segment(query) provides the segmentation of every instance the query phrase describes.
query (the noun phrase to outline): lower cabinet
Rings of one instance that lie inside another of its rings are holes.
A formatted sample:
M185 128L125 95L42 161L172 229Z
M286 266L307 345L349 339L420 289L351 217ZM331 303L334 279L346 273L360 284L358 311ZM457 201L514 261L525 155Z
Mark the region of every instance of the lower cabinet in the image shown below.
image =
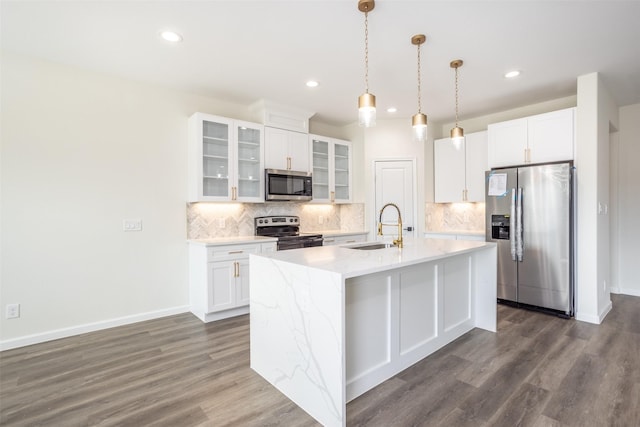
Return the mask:
M208 322L238 315L249 313L249 254L276 251L276 242L268 243L253 243L222 245L208 245L197 243L191 243L189 249L189 294L191 312L204 322Z
M208 311L215 312L249 304L249 264L248 259L243 258L233 261L226 261L212 262L208 263L208 286L210 290L208 297Z

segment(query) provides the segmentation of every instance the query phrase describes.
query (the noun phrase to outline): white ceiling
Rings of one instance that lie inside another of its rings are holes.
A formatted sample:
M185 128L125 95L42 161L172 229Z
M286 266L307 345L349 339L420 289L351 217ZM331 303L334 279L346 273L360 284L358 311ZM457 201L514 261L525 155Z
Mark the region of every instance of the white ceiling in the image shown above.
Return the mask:
M357 98L364 90L364 16L357 8L357 0L229 1L4 1L0 4L2 47L17 52L247 105L263 98L316 112L314 119L337 126L357 121ZM448 62L459 57L465 61L460 71L460 120L470 117L576 94L576 76L598 71L619 106L640 103L640 1L456 1L378 0L369 17L369 87L377 99L379 118L409 117L417 111L417 51L410 41L412 35L422 33L428 37L422 48L422 109L433 123L454 120L454 74ZM172 46L157 37L160 29L174 29L184 35L184 42ZM523 72L516 80L505 80L503 72L516 68ZM307 79L318 79L320 87L311 90L304 85ZM399 108L394 115L385 111L390 105Z

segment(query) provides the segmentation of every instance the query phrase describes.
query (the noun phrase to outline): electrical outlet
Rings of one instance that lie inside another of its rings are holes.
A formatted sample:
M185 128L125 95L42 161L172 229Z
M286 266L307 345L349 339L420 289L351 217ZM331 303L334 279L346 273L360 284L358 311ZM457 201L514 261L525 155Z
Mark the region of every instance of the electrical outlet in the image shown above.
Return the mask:
M5 315L6 319L17 318L21 317L20 316L20 304L7 304L6 307L6 311Z
M140 219L124 219L123 222L123 230L126 231L141 231L142 229L142 220Z
M324 218L321 214L319 217L318 215L318 224L322 225L323 223L324 225Z

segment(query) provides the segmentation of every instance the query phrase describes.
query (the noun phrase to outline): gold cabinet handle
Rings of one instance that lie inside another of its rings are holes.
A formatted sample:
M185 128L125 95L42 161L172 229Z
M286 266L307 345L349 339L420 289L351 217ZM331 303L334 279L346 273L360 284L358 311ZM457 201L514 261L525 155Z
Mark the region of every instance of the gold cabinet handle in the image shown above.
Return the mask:
M330 200L331 202L335 202L335 191L331 191L330 194Z
M229 255L236 254L241 254L245 251L241 250L238 250L234 251L229 251L228 253Z
M287 157L287 170L291 170L291 157Z
M239 264L238 262L234 262L234 277L239 277Z

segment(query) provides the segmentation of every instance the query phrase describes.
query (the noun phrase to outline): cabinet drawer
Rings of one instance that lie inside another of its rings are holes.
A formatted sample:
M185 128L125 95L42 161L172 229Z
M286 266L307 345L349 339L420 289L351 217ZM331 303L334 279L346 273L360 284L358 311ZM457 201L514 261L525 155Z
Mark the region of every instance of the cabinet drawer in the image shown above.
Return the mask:
M250 245L235 245L212 247L208 248L208 254L207 252L208 261L228 259L248 258L250 254L260 253L261 244L254 244Z

